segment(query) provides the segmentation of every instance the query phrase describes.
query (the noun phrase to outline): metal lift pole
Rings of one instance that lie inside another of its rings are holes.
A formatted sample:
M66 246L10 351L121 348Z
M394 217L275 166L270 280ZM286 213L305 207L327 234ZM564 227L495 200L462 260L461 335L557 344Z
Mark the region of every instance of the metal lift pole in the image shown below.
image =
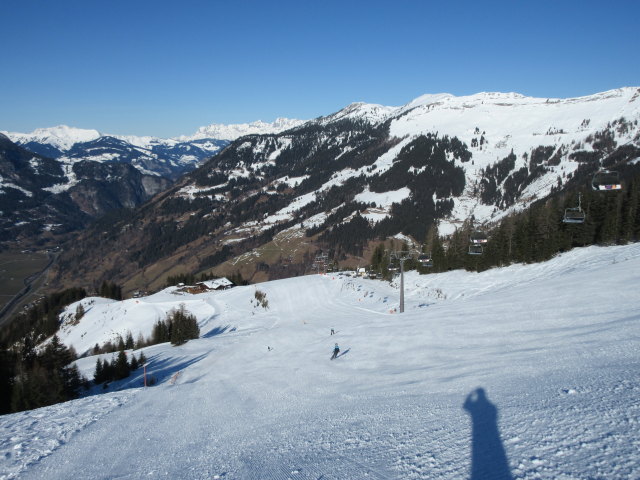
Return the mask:
M404 263L405 259L403 256L400 260L400 309L400 313L404 313Z
M404 313L404 262L409 259L416 257L419 253L414 249L406 251L392 251L389 255L390 259L396 259L400 264L400 313Z

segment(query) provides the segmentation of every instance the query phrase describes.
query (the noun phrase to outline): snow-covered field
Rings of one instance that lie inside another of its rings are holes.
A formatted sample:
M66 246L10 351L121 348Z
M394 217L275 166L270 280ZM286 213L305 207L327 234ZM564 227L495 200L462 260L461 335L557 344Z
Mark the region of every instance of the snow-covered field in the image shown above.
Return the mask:
M152 308L161 315L169 304L193 306L201 325L201 338L176 348L166 344L145 348L149 373L159 383L141 389L141 371L105 393L46 408L0 417L0 478L37 479L324 479L640 479L640 357L640 243L628 246L578 249L542 264L513 266L477 274L459 271L423 276L407 273L405 314L398 314L398 285L340 276L307 276L201 295L177 295L169 290L134 302L96 302L94 308L111 311L109 331L134 330L139 322L147 330ZM76 327L88 336L100 335L90 310ZM91 376L95 357L79 360L80 369ZM266 293L268 310L255 303L255 289ZM341 356L329 361L334 342L340 344Z

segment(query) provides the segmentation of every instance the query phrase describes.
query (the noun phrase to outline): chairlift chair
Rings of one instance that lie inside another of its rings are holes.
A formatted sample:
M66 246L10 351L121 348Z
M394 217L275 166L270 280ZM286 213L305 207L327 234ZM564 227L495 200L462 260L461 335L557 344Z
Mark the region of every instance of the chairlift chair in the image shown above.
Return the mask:
M602 169L597 172L594 176L592 180L592 186L593 190L599 191L618 190L622 190L622 185L620 181L619 173L617 171L613 171Z
M482 255L483 253L483 248L482 244L478 243L473 243L469 245L469 249L468 254L473 255Z
M584 223L585 219L585 212L578 208L567 208L564 213L563 222L571 224L580 224Z
M427 267L433 267L433 262L430 254L421 254L418 256L418 260L422 266Z
M581 194L579 194L578 199L578 206L565 209L563 220L564 223L577 224L584 223L585 219L585 212L581 208Z
M488 242L488 237L486 233L480 230L476 230L471 233L470 240L472 244L478 244L480 245Z
M395 272L399 270L399 265L396 263L390 263L388 266L388 270L391 272Z

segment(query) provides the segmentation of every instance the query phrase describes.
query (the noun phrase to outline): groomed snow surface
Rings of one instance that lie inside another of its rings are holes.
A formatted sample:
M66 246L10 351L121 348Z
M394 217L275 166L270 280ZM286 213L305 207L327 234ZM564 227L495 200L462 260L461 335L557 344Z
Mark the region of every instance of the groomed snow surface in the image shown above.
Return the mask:
M153 305L200 305L196 313L201 325L201 337L177 348L164 344L146 348L148 374L158 380L156 385L141 389L142 372L82 399L32 411L0 417L0 478L34 479L356 479L640 479L640 358L640 243L628 246L579 248L540 265L515 265L478 274L460 271L422 276L406 274L406 313L398 314L399 285L342 276L308 276L196 295L177 295L172 289L138 301ZM134 303L125 318L113 317L113 331L136 324ZM86 375L92 375L95 356L77 362ZM268 310L255 303L256 288L267 294ZM329 360L335 341L342 352L336 360ZM113 308L123 312L123 305L115 301Z

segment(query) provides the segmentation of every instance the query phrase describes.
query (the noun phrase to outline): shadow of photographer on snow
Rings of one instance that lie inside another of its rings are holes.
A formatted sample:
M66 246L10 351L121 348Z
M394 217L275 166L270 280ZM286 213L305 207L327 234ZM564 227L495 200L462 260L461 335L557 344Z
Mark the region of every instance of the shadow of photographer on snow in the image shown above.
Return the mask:
M470 480L513 480L510 470L505 450L500 437L497 420L498 410L496 406L489 401L483 388L477 388L468 395L462 408L470 414L472 423L471 468Z

